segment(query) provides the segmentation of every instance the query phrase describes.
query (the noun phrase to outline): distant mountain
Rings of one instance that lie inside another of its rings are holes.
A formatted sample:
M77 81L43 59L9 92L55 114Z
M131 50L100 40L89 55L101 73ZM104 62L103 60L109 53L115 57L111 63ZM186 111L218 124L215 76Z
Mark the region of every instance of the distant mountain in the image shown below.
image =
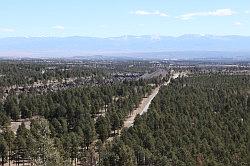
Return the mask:
M232 52L237 53L244 53L244 56L249 56L250 48L250 36L223 36L201 35L185 35L177 37L165 36L148 36L127 36L106 38L84 37L18 37L0 38L0 56L13 57L18 57L16 56L25 57L70 57L77 56L100 55L132 55L139 55L143 56L143 53L152 53L156 54L159 52L164 55L167 52L171 52L174 57L173 52L229 52L233 55Z

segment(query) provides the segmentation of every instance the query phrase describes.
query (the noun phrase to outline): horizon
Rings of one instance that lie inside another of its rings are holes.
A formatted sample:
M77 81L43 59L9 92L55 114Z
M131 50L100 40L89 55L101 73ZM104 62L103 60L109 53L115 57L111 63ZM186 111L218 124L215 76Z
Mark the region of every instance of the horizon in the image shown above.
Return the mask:
M183 57L187 58L198 57L202 58L205 57L217 57L215 56L225 57L246 59L250 59L250 50L249 48L250 36L243 36L233 35L225 36L203 35L188 34L176 37L166 36L152 36L148 35L140 36L126 36L105 38L91 37L24 37L0 38L0 57L44 57L63 57L86 56L101 55L123 57L129 55L132 57L146 57L148 58L157 56L163 58L172 58ZM195 55L188 52L196 52ZM184 52L186 55L179 54ZM224 54L216 54L219 52Z
M141 35L129 35L111 36L104 37L92 36L76 36L78 35L72 36L74 35L70 36L14 36L0 37L0 39L9 38L71 38L75 37L92 38L99 38L103 39L114 38L131 37L153 37L157 36L162 37L171 37L176 38L188 36L207 37L214 37L212 36L219 37L232 37L236 36L241 37L250 37L250 35L239 35L235 34L227 35L223 35L205 34L191 34L173 35L161 35L147 34L143 34Z
M171 0L137 0L139 1L129 0L125 1L119 0L115 1L113 0L99 1L95 0L89 1L76 0L72 1L64 0L45 0L41 1L35 0L28 0L24 1L16 0L1 0L0 5L0 56L27 56L31 57L44 56L55 56L60 57L71 56L100 54L104 55L109 54L132 53L172 52L189 51L208 51L237 52L237 54L229 56L241 56L241 52L250 52L248 44L250 41L250 1L246 0L242 0L241 3L231 0L223 0L219 1L215 0L208 1L190 0L184 3L183 0L169 1ZM244 54L244 57L249 56Z

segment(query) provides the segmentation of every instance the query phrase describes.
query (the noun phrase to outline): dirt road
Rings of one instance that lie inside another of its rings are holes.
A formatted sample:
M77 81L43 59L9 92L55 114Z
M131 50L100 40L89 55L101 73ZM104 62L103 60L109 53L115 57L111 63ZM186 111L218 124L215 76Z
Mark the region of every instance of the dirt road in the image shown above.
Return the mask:
M139 114L141 115L146 112L147 112L148 109L151 102L158 93L160 88L160 86L159 86L155 88L151 94L147 98L143 98L143 99L140 104L139 107L138 107L133 111L132 115L131 115L124 121L124 125L123 128L128 128L132 126L136 116Z
M138 114L141 115L148 111L148 109L150 105L151 102L158 93L161 86L159 86L155 88L152 92L147 98L143 98L139 106L140 107L138 107L133 111L132 115L131 115L124 121L124 125L123 128L128 128L132 126L133 126L133 125L135 118ZM177 73L173 74L167 82L162 85L166 86L170 83L171 79L175 79L179 77L180 73Z

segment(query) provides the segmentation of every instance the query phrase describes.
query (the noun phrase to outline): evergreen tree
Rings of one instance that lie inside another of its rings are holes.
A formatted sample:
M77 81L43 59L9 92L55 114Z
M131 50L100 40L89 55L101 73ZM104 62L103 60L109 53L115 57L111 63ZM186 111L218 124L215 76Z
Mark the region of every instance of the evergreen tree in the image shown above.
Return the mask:
M4 136L0 135L0 154L1 162L2 166L4 166L5 161L6 162L8 154L8 148L7 143L3 137Z
M96 125L96 131L98 135L98 138L101 139L102 143L103 142L109 137L110 131L110 127L106 118L102 116L98 117L98 118L95 125Z

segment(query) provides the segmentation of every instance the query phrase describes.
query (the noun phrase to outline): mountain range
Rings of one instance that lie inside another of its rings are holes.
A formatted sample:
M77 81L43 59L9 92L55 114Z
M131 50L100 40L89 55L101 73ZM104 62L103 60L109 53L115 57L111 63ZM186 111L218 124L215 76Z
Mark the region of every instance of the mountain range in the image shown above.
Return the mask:
M176 37L168 36L152 36L147 35L143 36L126 36L105 38L89 37L80 37L76 36L72 37L16 37L0 38L0 57L65 57L88 56L94 56L98 55L105 56L128 56L133 57L137 56L142 57L158 56L164 58L187 58L187 56L191 58L206 58L220 56L224 56L227 58L241 57L246 58L250 58L250 36L239 36L235 35L229 36L199 35L184 35Z

